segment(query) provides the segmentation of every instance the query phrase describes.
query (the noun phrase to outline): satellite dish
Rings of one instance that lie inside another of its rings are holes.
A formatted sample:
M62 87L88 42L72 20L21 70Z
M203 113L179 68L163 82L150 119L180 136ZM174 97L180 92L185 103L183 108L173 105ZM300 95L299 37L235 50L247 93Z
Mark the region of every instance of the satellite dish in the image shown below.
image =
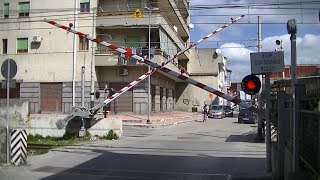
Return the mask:
M189 24L189 28L192 29L194 28L194 24L190 23Z
M276 44L279 45L280 45L280 40L276 40Z
M219 49L215 49L214 53L213 54L212 58L215 59L218 57L221 52L221 50Z

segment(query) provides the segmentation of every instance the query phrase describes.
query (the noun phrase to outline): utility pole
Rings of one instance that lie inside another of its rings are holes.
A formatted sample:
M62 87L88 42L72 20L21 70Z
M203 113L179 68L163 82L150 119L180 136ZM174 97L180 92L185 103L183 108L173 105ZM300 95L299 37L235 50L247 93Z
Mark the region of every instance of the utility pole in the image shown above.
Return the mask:
M94 44L92 41L92 45L91 48L92 46L91 50L92 48L91 63L90 82L91 86L90 95L90 108L93 108L94 106L94 57L95 53ZM94 24L95 18L95 12L93 7L92 12L92 34L94 38L95 36L94 34L95 30L95 22Z
M258 16L258 52L261 52L262 45L261 44L262 39L261 36L261 18L262 17ZM262 135L263 123L261 115L259 115L258 118L258 136L261 140L262 139ZM258 107L261 111L263 105L261 95L262 97L261 91L262 93L262 88L261 88L258 94ZM262 75L259 75L260 82L264 83L263 82L262 79ZM263 88L263 85L262 86Z
M77 38L75 33L74 35L73 40L73 69L72 86L72 105L74 108L75 104L75 87L76 81L75 83L76 75L76 51L77 47L76 42ZM73 29L76 30L76 20L77 16L76 18L77 10L77 0L74 0L74 14Z
M270 73L266 73L268 74L265 74L265 83L264 83L262 79L262 75L259 75L259 78L262 83L262 88L261 89L259 93L259 101L258 99L259 105L259 109L262 109L264 103L262 102L263 100L261 96L264 94L265 98L266 106L266 112L265 116L266 120L265 126L266 126L265 134L266 150L267 170L269 173L272 169L271 164L271 132L270 113L270 90L271 92L270 85ZM258 52L261 52L262 47L261 42L262 42L261 31L261 18L262 17L258 16ZM261 114L258 117L258 134L259 138L263 138L262 137L263 122ZM263 84L265 84L266 85L264 87Z
M160 9L156 8L151 9L145 5L145 7L144 8L148 10L149 17L148 30L148 39L149 37L148 46L148 59L150 62L151 58L151 53L150 55L151 47L151 22L150 18L151 20L151 15L152 11L155 11ZM147 123L151 123L150 120L151 104L150 100L151 82L151 77L149 74L148 79L148 107L147 105L148 111L147 109L148 113ZM148 73L151 70L150 65L148 65Z
M150 62L151 57L150 53L151 40L150 41L151 35L151 21L150 23L151 14L150 9L148 9L149 17L148 35L148 59ZM150 101L150 92L151 86L150 88L151 84L151 76L148 76L148 97L147 95L148 99L148 116L147 123L150 123L150 111L151 107L149 106L151 106ZM150 65L148 65L148 73L150 70Z

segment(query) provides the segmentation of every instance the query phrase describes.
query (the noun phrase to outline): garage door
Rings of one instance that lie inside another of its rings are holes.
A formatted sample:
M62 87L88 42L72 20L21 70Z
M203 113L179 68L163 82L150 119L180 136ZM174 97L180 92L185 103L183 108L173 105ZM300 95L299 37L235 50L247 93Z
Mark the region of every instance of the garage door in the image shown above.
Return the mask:
M62 110L62 83L41 83L40 86L40 108L42 112L57 112L55 111L61 112Z
M111 103L111 110L114 112L133 112L133 93L132 89L130 89L123 94L118 97L112 102ZM122 88L128 84L125 83L111 83L110 82L109 87L114 89L117 91L121 89Z

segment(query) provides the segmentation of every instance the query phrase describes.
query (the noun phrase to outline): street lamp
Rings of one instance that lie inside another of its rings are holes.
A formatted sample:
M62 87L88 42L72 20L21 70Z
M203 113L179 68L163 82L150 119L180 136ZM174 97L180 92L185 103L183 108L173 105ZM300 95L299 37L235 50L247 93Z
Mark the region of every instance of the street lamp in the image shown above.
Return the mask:
M145 5L144 9L148 10L149 17L148 32L149 39L148 42L148 58L149 62L151 58L150 52L151 48L151 39L150 41L151 35L151 21L150 23L151 13L152 11L156 11L160 9L156 8L152 8L152 9L148 7L146 6L148 5ZM150 89L151 83L150 74L148 77L148 107L147 105L148 109L148 114L147 123L151 123L150 120L150 111L151 107L150 102ZM148 65L148 71L150 71L150 65Z

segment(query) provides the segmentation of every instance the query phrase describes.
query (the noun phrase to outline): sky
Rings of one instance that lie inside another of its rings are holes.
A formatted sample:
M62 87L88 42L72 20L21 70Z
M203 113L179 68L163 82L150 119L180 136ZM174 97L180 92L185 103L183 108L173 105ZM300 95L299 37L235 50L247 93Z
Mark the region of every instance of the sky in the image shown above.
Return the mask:
M297 64L320 64L320 26L319 22L320 0L227 0L190 0L190 22L195 26L190 32L191 41L194 42L202 38L211 32L229 22L232 17L235 18L243 14L245 17L209 38L196 46L199 48L217 48L221 49L221 54L227 58L227 63L228 69L232 70L231 78L232 82L240 82L246 75L251 74L250 57L250 53L258 52L257 43L258 45L258 16L261 17L262 52L266 52L275 51L276 49L280 50L280 46L275 43L278 40L282 41L285 58L285 65L291 65L291 52L290 35L287 31L287 22L291 19L296 19L297 25Z

